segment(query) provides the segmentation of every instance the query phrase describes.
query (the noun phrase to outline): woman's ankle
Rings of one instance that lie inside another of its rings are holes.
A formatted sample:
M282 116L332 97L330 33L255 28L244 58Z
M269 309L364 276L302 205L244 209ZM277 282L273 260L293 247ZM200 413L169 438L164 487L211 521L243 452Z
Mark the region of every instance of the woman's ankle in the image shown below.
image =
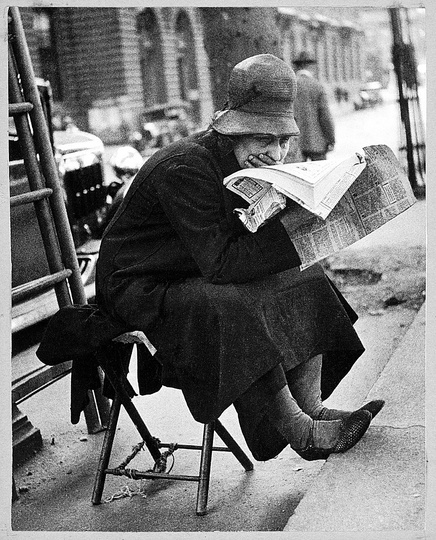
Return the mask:
M297 451L305 450L309 448L315 448L327 450L331 450L336 444L340 435L342 424L343 426L342 420L323 421L317 420L312 420L309 432L307 437L304 441L303 439L290 441L290 447Z
M307 447L310 443L313 429L313 420L308 416L302 414L300 418L289 418L287 422L281 422L273 421L276 428L287 441L290 446L294 449L299 449Z
M347 411L334 409L330 409L326 407L322 407L321 409L316 412L313 416L314 420L325 421L344 420L349 417L352 413L351 411Z
M313 420L312 441L312 445L317 448L324 449L330 449L334 447L339 439L343 423L341 419L334 420Z

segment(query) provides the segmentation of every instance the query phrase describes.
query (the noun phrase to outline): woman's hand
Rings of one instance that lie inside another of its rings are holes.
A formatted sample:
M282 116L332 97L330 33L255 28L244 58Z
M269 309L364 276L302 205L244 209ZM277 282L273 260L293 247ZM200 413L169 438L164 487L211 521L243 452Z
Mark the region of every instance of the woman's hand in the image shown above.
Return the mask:
M266 154L262 154L256 155L250 154L245 162L245 166L248 168L256 168L271 165L276 165L279 163Z

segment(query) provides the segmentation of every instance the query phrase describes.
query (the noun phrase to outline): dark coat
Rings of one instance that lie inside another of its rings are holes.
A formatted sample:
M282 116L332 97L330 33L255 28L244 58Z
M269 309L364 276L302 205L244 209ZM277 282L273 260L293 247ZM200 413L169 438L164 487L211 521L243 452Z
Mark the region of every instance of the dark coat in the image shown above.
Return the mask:
M297 72L297 93L294 105L294 113L297 124L300 130L300 147L303 152L325 154L328 145L333 145L335 142L335 133L333 120L330 111L326 93L321 83L304 71Z
M208 282L216 284L245 283L300 265L300 260L280 220L271 220L254 235L246 231L233 211L235 207L247 205L241 198L223 187L223 178L240 168L232 152L220 150L216 135L212 132L200 134L177 142L154 154L139 171L128 191L120 208L106 230L102 241L97 268L97 302L111 314L147 331L154 327L158 320L164 294L169 284L180 279L203 276ZM136 305L137 313L131 312Z
M129 328L143 330L158 350L158 357L162 364L164 384L181 388L194 418L203 423L217 417L255 381L281 363L287 371L315 354L324 353L331 360L325 369L334 376L326 384L330 392L364 349L352 326L356 316L341 295L333 289L318 264L300 273L300 260L286 231L278 218L274 218L253 234L244 229L234 212L235 207L244 205L244 201L223 186L223 178L239 168L232 151L224 148L215 132L207 132L182 140L158 152L146 162L135 178L121 206L104 234L97 269L97 299L100 307ZM335 362L334 351L343 356L345 350L345 355L336 373L331 367Z

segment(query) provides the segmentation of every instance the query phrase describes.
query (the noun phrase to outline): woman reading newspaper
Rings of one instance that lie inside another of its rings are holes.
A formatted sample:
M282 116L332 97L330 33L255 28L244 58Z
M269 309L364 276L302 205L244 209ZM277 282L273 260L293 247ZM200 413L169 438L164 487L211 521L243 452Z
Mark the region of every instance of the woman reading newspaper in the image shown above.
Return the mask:
M317 264L300 272L300 259L288 235L299 216L297 204L293 204L271 219L255 233L248 232L232 210L241 206L241 198L224 187L223 178L243 167L259 167L283 162L291 144L296 149L297 126L292 113L296 84L294 71L284 62L268 53L246 59L235 66L230 76L228 101L223 110L217 112L208 130L181 140L157 152L142 166L103 237L97 269L98 304L107 314L131 328L144 331L157 350L157 359L162 364L162 384L181 388L192 415L199 422L206 423L218 418L230 404L236 408L244 437L256 460L271 459L289 445L305 459L325 459L330 453L344 452L357 443L384 402L372 402L353 412L325 408L322 401L330 394L364 350L353 326L356 314Z

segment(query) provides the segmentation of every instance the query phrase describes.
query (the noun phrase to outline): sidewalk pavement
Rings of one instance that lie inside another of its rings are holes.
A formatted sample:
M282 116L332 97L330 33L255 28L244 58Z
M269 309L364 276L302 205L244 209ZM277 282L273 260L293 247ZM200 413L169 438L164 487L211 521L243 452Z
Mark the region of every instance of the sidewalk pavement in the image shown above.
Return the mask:
M384 534L392 528L395 540L406 538L405 533L414 530L415 537L423 538L425 497L424 414L424 306L418 314L413 310L394 310L381 317L363 316L358 322L358 332L366 337L367 350L327 403L333 406L361 406L366 398L383 397L387 404L358 445L344 455L333 455L326 461L306 462L288 448L274 460L256 463L254 472L246 473L232 456L214 453L208 515L198 518L194 512L196 487L192 483L156 481L148 485L144 496L128 497L94 507L89 502L103 433L87 437L84 422L75 427L68 424L69 382L66 378L56 383L58 390L41 392L22 404L21 408L43 432L44 450L17 472L18 485L30 487L14 505L12 511L12 538L24 531L115 531L152 533L187 532L238 531L238 535L252 535L254 531L275 531L287 538L303 538L311 531L310 538L355 539L354 531L364 540L385 538ZM201 437L201 426L190 420L180 392L165 388L153 396L146 396L137 400L138 409L146 414L151 426L157 426L161 439L196 443ZM386 226L383 235L377 231L357 244L355 249L360 252L375 246L398 245L405 253L410 246L425 246L425 201L419 201L414 207ZM138 442L135 430L122 413L113 453L114 464L124 459L126 451ZM197 452L186 453L176 458L174 473L191 474L197 465ZM222 421L245 449L235 413L231 407L223 414ZM112 477L107 480L104 498L116 494L126 481Z
M345 454L330 456L284 528L287 533L312 532L315 538L349 539L351 533L362 533L362 540L389 538L435 538L429 531L436 535L428 498L434 497L434 482L429 473L433 468L433 451L428 442L434 435L425 430L425 404L431 402L431 396L426 396L432 383L425 362L426 304L424 303L405 334L379 374L369 374L368 365L356 366L353 375L359 385L369 376L375 379L373 384L365 385L370 390L365 398L356 401L357 394L352 389L354 403L381 398L386 400L386 406L375 419L359 444ZM425 230L418 222L424 210L423 202L419 201L411 210L386 225L383 234L370 235L350 248L357 251L395 244L403 248L415 245L425 245ZM326 404L340 408L344 399L349 402L350 384L341 384Z

